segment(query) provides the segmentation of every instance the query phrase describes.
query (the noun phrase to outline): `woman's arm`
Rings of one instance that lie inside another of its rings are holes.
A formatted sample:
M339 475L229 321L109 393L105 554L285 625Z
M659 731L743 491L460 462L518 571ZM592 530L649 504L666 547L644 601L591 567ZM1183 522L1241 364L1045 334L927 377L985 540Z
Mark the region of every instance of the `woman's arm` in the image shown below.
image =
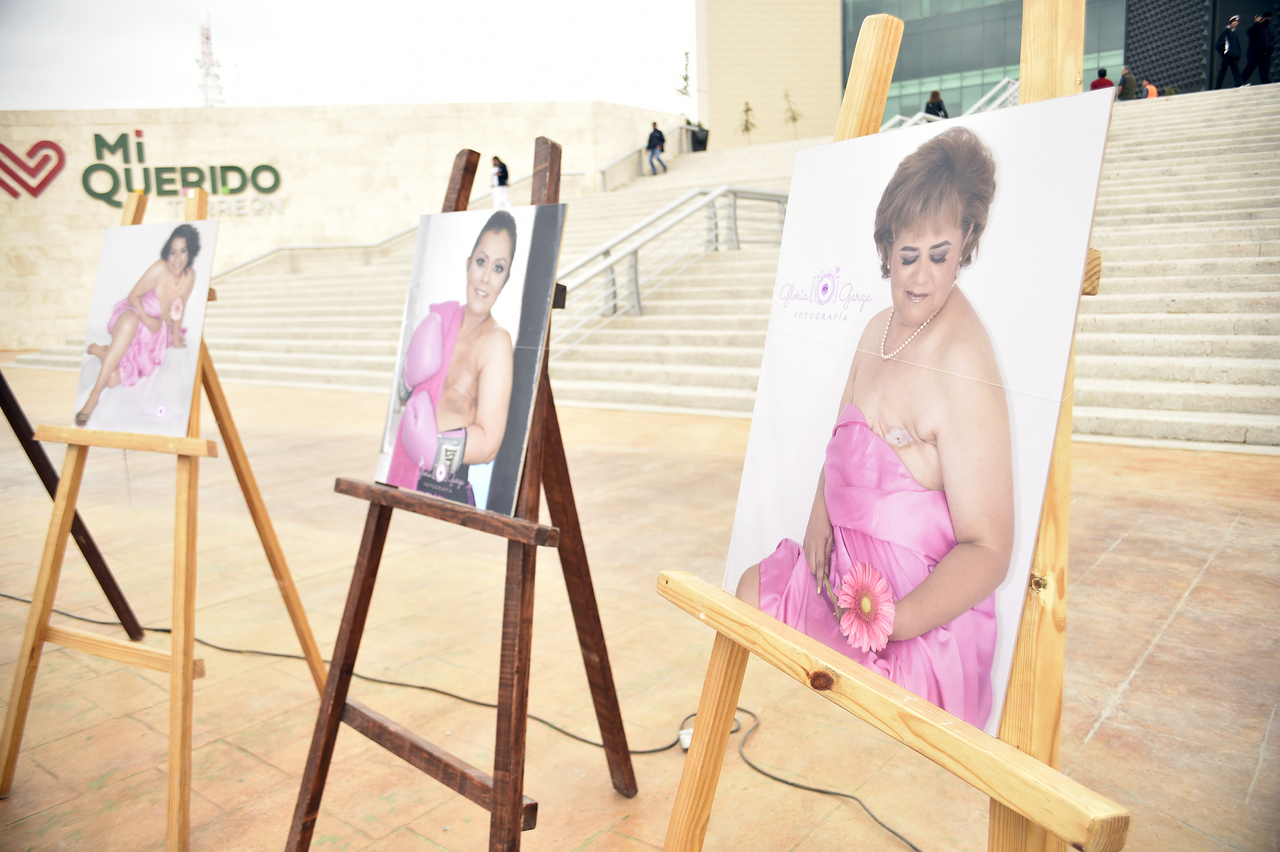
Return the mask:
M153 317L144 310L142 304L142 298L148 292L154 290L161 281L162 275L166 272L164 260L157 260L143 274L136 285L130 292L126 300L139 317L139 321L153 334L160 331L163 322L162 318Z
M476 421L466 427L467 437L463 461L468 464L478 464L490 462L495 458L504 437L512 388L513 358L510 335L499 327L485 337L484 356L477 379Z
M170 324L172 335L172 347L178 349L185 348L186 344L185 336L183 333L182 324L190 297L194 289L195 274L193 269L186 269L183 274L183 283L178 295L177 299L181 300L181 314L177 317L173 317L172 310L165 320Z
M1005 394L992 352L985 339L968 347L971 351L953 360L959 374L978 378L962 378L954 374L939 376L939 412L936 441L939 463L957 544L937 565L928 577L897 603L892 641L911 639L949 621L986 599L1005 578L1012 551L1014 516L1010 428Z
M821 593L823 579L828 576L830 555L834 541L833 529L825 503L825 461L819 477L810 517L803 540L803 551L808 565L815 578L815 593ZM852 402L855 377L861 356L860 352L855 351L844 390L837 411L837 421L844 408ZM859 350L866 345L870 326L875 323L873 319L859 344Z

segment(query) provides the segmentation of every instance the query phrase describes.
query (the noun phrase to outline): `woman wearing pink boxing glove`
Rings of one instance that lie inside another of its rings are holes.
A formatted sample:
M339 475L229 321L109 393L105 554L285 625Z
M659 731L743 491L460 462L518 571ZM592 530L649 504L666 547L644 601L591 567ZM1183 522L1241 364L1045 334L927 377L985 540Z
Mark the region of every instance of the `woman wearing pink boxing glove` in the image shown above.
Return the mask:
M466 301L434 304L411 338L402 372L402 395L407 397L387 476L387 483L471 503L466 466L493 461L504 438L512 385L513 353L510 334L498 325L490 312L508 279L516 245L516 223L507 211L497 211L488 219L466 261Z

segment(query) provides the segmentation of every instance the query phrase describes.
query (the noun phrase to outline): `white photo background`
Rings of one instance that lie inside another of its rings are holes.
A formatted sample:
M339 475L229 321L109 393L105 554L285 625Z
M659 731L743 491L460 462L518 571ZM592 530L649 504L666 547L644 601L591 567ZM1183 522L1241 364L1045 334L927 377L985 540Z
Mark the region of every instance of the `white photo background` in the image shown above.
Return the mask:
M421 216L396 366L393 387L398 389L406 351L414 331L429 312L431 304L452 301L466 303L466 266L476 240L494 210L476 210ZM537 207L527 206L508 210L516 221L517 243L507 282L490 312L498 325L510 334L514 347L522 312L526 275ZM403 408L398 394L393 390L389 400L376 475L377 481L385 483ZM469 466L469 477L477 507L485 507L494 462ZM513 387L513 395L522 390Z
M191 225L200 236L200 249L192 264L196 280L179 325L186 329L185 348L169 347L159 368L130 387L121 386L105 388L87 423L88 429L152 434L178 437L186 435L201 341L218 227L217 220L182 223L158 223L110 228L105 231L87 327L85 344L109 345L112 338L106 327L117 303L126 298L146 271L161 258L161 252L179 224ZM103 365L99 358L86 352L83 356L73 415L84 407Z
M797 154L760 379L726 568L725 587L732 592L745 570L773 552L784 537L801 542L854 351L869 318L891 306L889 281L881 278L880 261L873 238L875 214L881 195L900 162L929 139L958 125L971 129L991 150L996 166L996 190L978 252L957 280L988 331L1005 385L1013 448L1015 535L1010 570L996 593L997 643L992 671L993 704L986 731L997 732L1039 519L1072 338L1112 99L1104 93L1080 95L801 150ZM810 296L823 282L834 287L834 298L819 306Z

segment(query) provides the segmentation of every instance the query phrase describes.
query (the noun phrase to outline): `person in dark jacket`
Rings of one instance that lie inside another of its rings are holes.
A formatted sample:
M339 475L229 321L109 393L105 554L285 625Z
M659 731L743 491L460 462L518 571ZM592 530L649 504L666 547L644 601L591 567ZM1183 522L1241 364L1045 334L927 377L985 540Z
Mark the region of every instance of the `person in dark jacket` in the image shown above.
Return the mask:
M1233 15L1215 43L1215 48L1221 58L1220 65L1214 89L1222 89L1227 68L1231 70L1236 87L1240 86L1243 81L1238 67L1238 62L1241 55L1239 40L1234 32L1239 22L1239 15Z
M1272 12L1267 10L1254 18L1254 23L1247 29L1248 41L1246 67L1242 74L1243 82L1248 83L1256 66L1262 84L1270 84L1269 74L1275 39L1271 28Z
M1117 100L1132 100L1137 98L1137 80L1127 65L1122 67L1122 73Z
M508 186L509 176L508 166L495 155L492 159L492 196L494 209L511 209Z
M1097 78L1091 84L1090 91L1106 88L1110 88L1114 90L1115 84L1107 76L1106 69L1098 69Z
M659 130L656 121L652 125L652 131L648 139L647 148L649 156L649 163L652 173L656 176L657 172L654 163L655 158L658 164L662 166L664 174L667 172L667 167L661 158L659 153L664 150L665 142L665 135Z
M943 119L949 118L946 108L939 91L933 90L928 101L923 109L926 114L936 116Z

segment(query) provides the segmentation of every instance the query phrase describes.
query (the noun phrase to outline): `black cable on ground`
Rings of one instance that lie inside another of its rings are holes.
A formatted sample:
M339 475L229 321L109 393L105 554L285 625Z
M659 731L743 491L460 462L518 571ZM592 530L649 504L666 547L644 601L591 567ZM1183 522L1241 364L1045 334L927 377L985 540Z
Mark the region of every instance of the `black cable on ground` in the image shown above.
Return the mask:
M740 757L754 771L774 781L806 791L849 799L855 802L882 828L900 840L914 852L923 852L904 836L887 825L858 797L852 794L798 783L773 774L751 761L745 753L745 744L760 725L759 717L752 711L739 706L735 709L752 717L753 723L740 740L738 750ZM365 681L389 686L409 688L437 694L475 706L496 709L498 704L462 696L439 688L364 675L353 671L352 676ZM305 657L300 654L229 648L195 637L194 641L203 646L226 653L261 656L305 661ZM528 717L574 740L602 749L604 744L574 733L547 720L530 713ZM103 626L122 626L119 621L98 620L53 608L52 612L76 620ZM653 754L669 750L681 743L679 736L669 744L651 749L630 749L629 753L635 755ZM31 600L0 592L0 597L29 605ZM143 631L170 634L172 629L143 626ZM697 716L696 712L687 715L678 726L682 729ZM741 724L735 715L730 733L737 733L741 728Z

